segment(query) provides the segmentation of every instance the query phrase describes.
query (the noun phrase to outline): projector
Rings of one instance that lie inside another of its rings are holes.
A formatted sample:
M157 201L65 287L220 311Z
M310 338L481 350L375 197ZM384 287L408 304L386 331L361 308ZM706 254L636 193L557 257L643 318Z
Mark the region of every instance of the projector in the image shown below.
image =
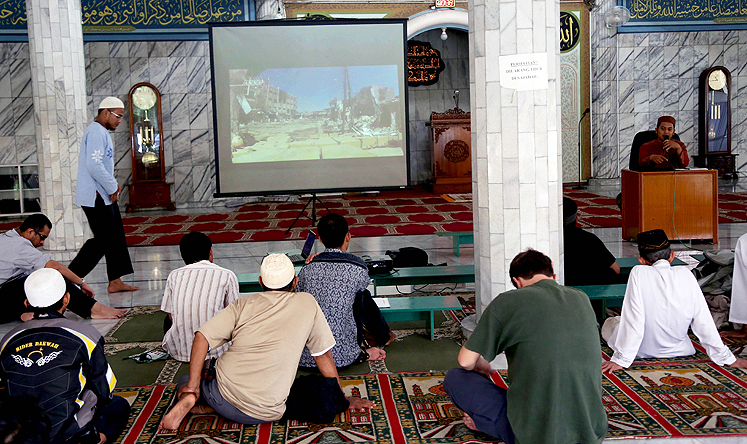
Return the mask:
M393 262L391 258L387 256L380 256L372 257L365 255L362 258L368 267L368 271L369 275L376 275L389 274L393 269Z

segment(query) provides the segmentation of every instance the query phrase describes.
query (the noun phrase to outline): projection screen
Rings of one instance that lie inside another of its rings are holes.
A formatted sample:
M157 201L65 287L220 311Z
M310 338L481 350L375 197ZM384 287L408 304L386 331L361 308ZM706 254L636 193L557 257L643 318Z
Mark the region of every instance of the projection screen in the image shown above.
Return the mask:
M238 195L371 190L410 186L406 67L406 19L385 19L380 20L268 21L240 23L211 24L209 28L211 58L216 176L216 197Z

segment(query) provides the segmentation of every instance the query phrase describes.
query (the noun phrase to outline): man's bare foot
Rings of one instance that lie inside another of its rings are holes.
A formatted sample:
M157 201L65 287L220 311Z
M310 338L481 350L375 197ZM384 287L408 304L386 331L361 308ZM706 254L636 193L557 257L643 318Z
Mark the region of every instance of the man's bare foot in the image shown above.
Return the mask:
M26 312L28 313L23 313L20 317L20 319L24 322L28 321L32 319L34 315L33 312Z
M127 309L119 309L107 306L98 302L96 302L91 309L91 319L115 319L120 318L126 314Z
M463 420L466 427L471 430L475 431L479 431L476 427L473 419L465 413L463 417Z
M159 425L159 429L175 430L179 427L182 421L195 405L198 397L193 393L185 393L168 413L163 418Z
M389 345L392 343L396 340L396 336L393 331L390 331L390 335L389 339L385 344L385 345Z
M740 338L742 339L747 338L747 326L746 326L741 329L737 330L724 331L720 332L720 336L723 338Z
M216 412L213 408L208 405L204 404L196 404L195 406L190 409L190 413L195 414L206 414Z
M350 403L349 409L371 409L376 406L375 402L365 399L357 397L345 397Z
M372 347L365 350L368 353L369 357L366 361L377 361L384 360L386 356L386 355L385 351L379 348L375 347Z
M107 437L102 433L99 433L100 437L100 439L99 444L103 444L107 441Z
M122 278L117 278L117 279L110 281L107 290L109 293L113 293L125 291L134 291L139 290L139 287L134 286L126 284L120 279Z

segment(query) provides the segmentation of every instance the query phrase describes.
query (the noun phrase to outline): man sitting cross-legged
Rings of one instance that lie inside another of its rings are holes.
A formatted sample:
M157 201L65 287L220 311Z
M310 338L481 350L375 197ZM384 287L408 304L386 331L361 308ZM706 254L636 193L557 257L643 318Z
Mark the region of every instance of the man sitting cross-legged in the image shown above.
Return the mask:
M186 265L169 273L160 310L168 313L167 325L171 323L164 336L162 344L164 349L169 352L174 359L184 362L189 362L195 331L217 313L239 297L238 279L234 272L214 264L212 242L206 234L199 232L192 232L183 236L179 245L181 255ZM226 350L228 343L209 351L207 358L216 358Z
M126 310L109 307L94 300L94 292L86 282L68 268L39 250L44 244L52 229L52 222L44 214L33 214L25 219L19 227L0 234L0 294L0 298L3 302L3 309L0 313L0 324L20 319L29 320L34 316L25 304L24 282L30 273L41 268L49 268L57 270L64 277L70 297L69 309L74 313L84 318L114 319L124 315Z
M160 426L166 429L177 429L188 412L201 413L212 410L232 421L244 424L256 424L278 420L285 414L287 405L302 403L307 411L328 410L331 404L336 408L335 414L350 408L372 408L375 403L359 398L343 398L331 350L335 341L322 312L313 297L307 293L292 293L297 282L292 262L285 254L270 254L262 260L259 282L266 292L240 297L208 321L196 332L191 354L188 382L180 387L177 394L179 400L163 419ZM297 399L293 398L294 394L303 392L308 379L294 380L303 348L309 349L326 383L332 383L335 392L323 391L329 395ZM217 359L213 374L208 370L206 379L200 379L208 349L218 347L231 341L227 350Z
M740 368L747 368L747 359L737 359L721 340L705 299L694 275L686 267L671 267L674 255L665 232L659 229L638 233L637 239L641 265L634 267L631 271L623 303L621 316L608 318L602 328L602 336L614 352L611 360L603 363L602 372L609 372L629 367L636 358L669 358L694 355L695 350L688 333L689 327L699 339L711 360L720 366L727 365Z
M371 345L389 345L395 338L367 289L370 282L367 265L361 258L347 252L351 237L347 222L343 216L335 213L327 213L318 222L318 233L320 240L327 249L316 256L299 271L297 291L308 292L314 296L325 315L337 343L333 350L336 366L341 367L367 360L381 360L385 358L385 353L382 349ZM314 367L314 361L308 352L304 351L300 363L300 367ZM366 331L375 343L370 343L365 336Z
M465 412L465 426L502 439L507 444L515 442L551 444L600 443L607 434L607 419L602 402L602 382L599 370L600 350L595 314L587 296L579 290L556 283L551 260L540 252L530 249L514 257L508 272L516 289L498 295L485 309L474 332L459 352L458 361L462 368L449 370L444 381L444 388L455 405ZM488 361L505 350L508 360L509 389L504 391L488 378L493 372Z
M734 262L729 321L732 323L743 324L743 327L734 330L723 331L719 334L723 337L739 338L743 339L747 338L747 233L739 237L735 248L734 257Z
M111 394L116 384L116 379L105 357L103 337L97 329L65 318L63 314L70 303L70 297L64 278L57 270L42 268L30 274L24 284L28 305L34 312L34 319L20 325L5 335L0 344L0 380L6 384L8 397L33 397L49 418L49 443L96 443L113 442L126 426L131 407L124 398Z

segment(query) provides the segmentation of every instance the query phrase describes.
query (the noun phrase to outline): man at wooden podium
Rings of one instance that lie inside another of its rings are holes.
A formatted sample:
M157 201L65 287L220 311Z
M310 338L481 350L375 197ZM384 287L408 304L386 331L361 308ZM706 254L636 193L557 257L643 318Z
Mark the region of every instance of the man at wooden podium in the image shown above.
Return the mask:
M671 170L674 168L686 168L689 164L689 159L685 145L679 141L671 138L675 132L675 118L670 116L663 116L658 119L656 129L657 139L651 141L642 145L640 149L638 161L640 166L647 169L660 170Z

